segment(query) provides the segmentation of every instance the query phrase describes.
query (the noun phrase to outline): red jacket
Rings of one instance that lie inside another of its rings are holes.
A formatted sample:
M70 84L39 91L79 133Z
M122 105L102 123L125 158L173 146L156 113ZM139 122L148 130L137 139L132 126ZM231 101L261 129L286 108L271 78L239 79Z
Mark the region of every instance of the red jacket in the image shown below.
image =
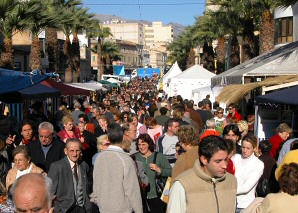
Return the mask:
M270 156L271 156L276 159L275 157L277 152L279 151L280 145L280 144L285 141L277 134L273 135L269 140L270 144L271 142L272 148L270 152Z
M234 115L228 114L227 118L228 117L229 118L233 117L237 118L238 121L242 120L242 117L236 110Z

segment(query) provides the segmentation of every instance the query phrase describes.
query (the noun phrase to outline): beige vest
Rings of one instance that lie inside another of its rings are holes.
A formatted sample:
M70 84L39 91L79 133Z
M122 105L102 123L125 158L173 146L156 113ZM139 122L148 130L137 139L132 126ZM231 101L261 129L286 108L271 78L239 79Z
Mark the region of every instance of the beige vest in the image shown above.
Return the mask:
M177 180L181 183L185 190L186 195L187 211L189 213L231 213L235 212L236 202L236 195L237 183L236 178L228 173L222 178L212 180L207 174L203 172L201 168L198 159L195 163L194 168L187 171L178 176L176 180Z

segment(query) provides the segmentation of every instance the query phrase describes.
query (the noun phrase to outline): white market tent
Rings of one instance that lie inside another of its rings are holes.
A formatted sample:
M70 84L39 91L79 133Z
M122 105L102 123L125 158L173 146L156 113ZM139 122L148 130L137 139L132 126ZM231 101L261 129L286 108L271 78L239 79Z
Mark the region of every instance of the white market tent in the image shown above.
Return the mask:
M245 78L258 77L278 76L283 75L298 75L298 65L297 67L298 59L298 41L296 41L280 47L256 57L239 65L224 72L212 78L211 86L223 86L233 84L244 84Z
M169 86L170 84L169 92L169 96L181 95L184 99L191 99L192 97L192 90L195 89L204 87L212 85L211 84L211 78L215 76L215 74L207 70L201 66L199 65L195 65L182 72L182 73L171 78L170 81Z
M218 86L211 88L211 85L208 86L199 88L192 90L192 98L190 99L194 100L194 103L198 103L198 102L203 100L208 95L210 95L210 100L213 104L215 102L216 98L216 96L220 94L222 87L218 87Z
M179 66L177 62L177 60L172 66L168 72L163 76L162 81L163 89L168 95L169 93L169 79L171 79L171 78L176 76L182 73L182 71Z

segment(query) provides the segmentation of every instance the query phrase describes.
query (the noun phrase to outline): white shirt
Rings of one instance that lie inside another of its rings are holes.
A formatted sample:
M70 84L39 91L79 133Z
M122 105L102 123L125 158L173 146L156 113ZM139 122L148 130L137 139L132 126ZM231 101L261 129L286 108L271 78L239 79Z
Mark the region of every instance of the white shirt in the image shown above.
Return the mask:
M162 141L163 150L163 154L166 155L174 155L176 152L175 144L176 146L176 144L179 140L177 136L173 135L174 136L169 136L166 132L165 135Z
M23 175L30 173L32 169L32 164L30 164L29 168L25 170L22 171L18 170L17 171L16 179L22 176Z
M242 155L238 154L236 154L230 159L233 161L235 168L235 176L237 180L237 208L247 208L250 204L255 198L255 193L257 184L259 179L263 173L264 167L264 163L260 160L253 154L253 155L247 158L242 158Z
M173 185L170 190L170 194L169 199L170 197L167 207L167 212L170 213L182 213L186 212L186 201L185 190L182 185L179 181L175 181Z

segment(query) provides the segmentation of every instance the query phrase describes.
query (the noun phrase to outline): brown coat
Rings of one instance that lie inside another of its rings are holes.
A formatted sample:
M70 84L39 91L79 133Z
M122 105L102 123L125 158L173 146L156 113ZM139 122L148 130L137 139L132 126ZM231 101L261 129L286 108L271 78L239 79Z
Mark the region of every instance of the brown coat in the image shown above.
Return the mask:
M15 179L16 181L17 171L18 171L16 167L14 165L14 167L10 169L7 175L6 180L6 188L7 190L9 186L14 183ZM45 175L47 175L46 172L44 172L41 168L37 167L34 163L31 162L32 168L30 172L31 173L37 173Z
M181 154L176 161L172 171L172 180L174 180L178 175L187 170L193 168L195 162L198 157L198 146L194 146L194 147L186 152Z
M191 119L195 121L198 125L200 129L200 131L202 131L205 124L204 124L200 114L193 109L189 109L189 108L185 110L188 112L189 112L190 116Z

